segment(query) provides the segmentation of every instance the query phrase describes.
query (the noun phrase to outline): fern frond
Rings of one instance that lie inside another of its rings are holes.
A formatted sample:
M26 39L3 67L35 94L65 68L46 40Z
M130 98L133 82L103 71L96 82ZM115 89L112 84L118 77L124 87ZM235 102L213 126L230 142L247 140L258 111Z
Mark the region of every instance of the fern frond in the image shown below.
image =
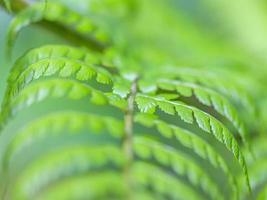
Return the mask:
M241 188L243 191L243 199L248 199L250 198L259 199L263 198L266 192L265 189L267 185L267 175L266 171L267 167L267 158L266 160L267 150L265 138L259 137L252 142L253 151L253 155L250 154L246 148L245 153L247 159L248 167L250 174L251 185L253 193L253 196L252 196L246 192L245 188Z
M198 192L192 189L192 188L185 184L181 181L168 174L167 174L159 168L153 165L144 162L138 161L140 162L136 162L132 168L132 172L135 177L135 179L137 186L140 185L143 187L151 187L158 193L172 199L182 199L183 197L187 197L188 199L197 200L201 200L206 198Z
M213 117L206 113L198 109L184 104L179 102L175 102L169 101L161 97L150 96L141 94L137 94L136 98L136 102L141 112L154 113L157 107L164 112L168 114L174 115L177 113L180 118L186 123L193 124L195 121L199 128L203 130L208 133L212 134L218 141L225 145L225 146L234 156L239 163L243 170L246 181L246 184L250 191L249 177L248 176L247 167L244 158L237 142L234 137L224 125Z
M74 77L74 79L82 81L88 81L94 77L98 83L104 84L108 84L112 83L112 77L108 71L102 68L98 68L92 65L85 64L75 61L63 58L57 58L51 59L44 59L31 65L24 71L20 75L13 83L9 85L10 88L8 92L14 96L22 89L33 81L39 79L43 77L55 76L62 78Z
M34 48L34 49L28 51L16 61L12 68L8 78L8 82L12 82L16 80L22 72L26 70L26 68L27 68L33 64L44 59L55 58L62 58L69 59L73 61L79 61L85 64L99 64L99 57L97 53L96 52L92 53L90 53L84 49L80 48L77 48L66 45L45 45L38 48Z
M130 93L131 83L130 81L124 78L119 77L118 76L114 82L113 89L113 93L118 94L120 97L125 98L126 98L129 93Z
M124 199L125 195L125 187L123 184L123 177L117 173L111 170L108 171L99 173L94 173L83 176L75 176L68 179L64 179L52 187L47 188L47 191L44 191L37 196L39 200L40 199L46 200L47 199L56 199L60 200L67 199L99 199L108 197L112 197L115 199ZM30 193L35 186L29 183L30 190L26 187L19 188L21 187L16 188L16 193L13 193L15 199L28 199L32 197L33 193ZM114 187L109 187L112 185Z
M31 199L46 200L98 199L123 200L201 200L212 199L217 200L265 199L267 195L267 147L263 136L264 130L266 97L262 95L266 86L265 60L236 44L232 44L231 31L227 28L222 37L219 33L225 27L216 27L219 21L208 19L203 15L214 3L205 3L204 10L199 2L190 3L170 1L100 0L85 1L79 5L74 2L53 1L29 2L18 0L0 0L0 4L14 16L7 31L6 52L11 55L18 36L26 28L35 25L42 27L58 35L73 45L61 44L51 44L28 50L14 63L9 74L0 114L0 199L25 200ZM192 12L201 19L194 19L190 16ZM254 21L263 17L256 14ZM191 10L193 5L201 9ZM33 44L26 44L26 49Z
M245 189L246 188L241 188L242 190L242 198L245 199L249 199L253 197L254 199L258 199L258 197L256 197L261 195L261 193L264 193L264 188L266 188L267 182L267 175L266 170L267 166L267 162L266 158L262 158L264 159L259 159L257 160L252 164L248 166L248 167L250 174L251 179L250 177L251 186L253 193L252 195L248 193Z
M244 90L239 84L234 82L234 85L233 82L234 80L226 76L219 76L221 75L214 72L210 72L206 70L201 69L189 68L179 68L179 70L175 70L174 71L172 67L166 69L166 76L170 78L193 83L200 85L202 85L215 90L216 91L223 94L228 97L232 100L237 104L241 104L246 109L253 114L255 111L255 107L252 102L252 100L247 91ZM205 76L202 75L205 74Z
M67 31L73 34L77 43L79 40L83 41L83 45L88 45L88 43L94 46L94 48L103 49L105 45L109 42L108 35L101 30L90 19L84 16L77 12L73 11L66 7L61 4L53 2L48 2L46 6L46 10L44 13L44 7L43 3L37 3L28 7L15 16L9 28L7 42L7 51L9 55L11 53L11 49L18 34L23 28L28 26L28 25L40 22L51 22L56 23L62 26L60 31Z
M208 175L197 165L180 152L176 150L170 146L154 140L139 136L134 138L134 148L138 156L145 160L150 160L148 159L154 158L157 162L166 167L170 167L175 173L181 176L186 176L189 181L193 186L197 188L201 188L206 194L211 196L212 199L224 199L218 188Z
M80 112L68 111L70 112L64 111L66 112L53 113L31 122L25 127L13 136L13 138L8 144L5 149L5 153L3 155L3 163L8 169L8 162L20 152L22 152L25 147L30 146L34 143L43 139L44 138L51 137L62 134L62 136L67 135L69 131L71 135L78 134L81 130L85 130L91 133L100 133L104 131L109 134L113 137L119 139L123 136L123 123L118 119L113 118L113 117L91 114Z
M33 104L44 100L48 98L60 98L64 97L75 100L88 97L92 103L99 105L103 105L110 104L118 107L125 110L126 105L126 101L121 98L117 95L108 93L104 93L98 90L96 90L89 86L85 84L81 83L77 81L64 79L58 79L54 78L56 79L44 80L31 84L21 91L16 97L8 99L10 102L8 106L7 104L1 118L3 124L9 118L7 117L13 116L20 110Z
M158 88L158 90L167 90L165 91L170 92L176 92L180 95L178 96L188 97L192 97L193 95L197 98L199 102L206 106L211 106L220 114L225 117L230 121L240 134L244 141L246 141L247 135L246 131L245 133L244 125L238 115L236 109L232 106L228 100L218 93L214 91L211 89L192 83L185 82L181 81L164 79L161 79L156 82L154 88ZM140 88L142 92L143 90L144 92L145 87L144 89L141 84ZM163 95L159 91L158 94ZM150 85L151 88L154 85Z
M33 197L33 193L37 193L52 183L57 181L64 177L71 176L75 174L81 174L86 172L95 171L99 171L103 166L103 170L106 168L112 168L111 165L118 169L123 165L124 159L122 152L119 148L113 145L106 144L94 147L94 146L89 147L87 146L74 146L61 149L51 153L39 158L31 163L28 163L28 166L26 170L22 171L18 181L16 181L18 188L21 184Z
M166 139L175 140L179 141L181 145L193 150L193 152L202 158L210 163L215 168L220 168L227 176L229 183L232 187L233 191L233 199L238 199L238 192L237 181L235 177L231 172L225 161L222 156L218 153L216 151L211 145L204 140L199 137L195 134L187 130L181 128L177 126L171 125L159 119L154 115L140 113L135 116L135 122L139 123L147 127L151 127L155 126L160 134Z
M62 45L48 45L29 51L23 56L15 63L9 76L7 89L6 92L2 107L6 107L10 99L14 96L22 89L33 81L39 79L54 76L74 79L86 83L95 77L96 81L101 84L106 84L108 85L112 83L114 78L112 76L110 72L102 67L97 67L101 64L98 58L94 53L93 55L81 49L66 46Z

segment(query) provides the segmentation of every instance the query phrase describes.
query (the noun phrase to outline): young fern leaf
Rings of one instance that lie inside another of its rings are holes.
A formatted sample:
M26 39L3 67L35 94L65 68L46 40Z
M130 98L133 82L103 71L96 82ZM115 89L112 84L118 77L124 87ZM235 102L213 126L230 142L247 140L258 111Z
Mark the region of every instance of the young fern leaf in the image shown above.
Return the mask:
M193 162L180 152L169 146L145 137L139 137L134 137L134 148L138 156L139 156L143 159L149 159L152 157L163 166L172 168L175 173L181 176L186 176L190 183L195 187L200 188L208 195L213 199L223 199L223 197L215 183L211 180L208 174L201 169L198 165Z
M107 172L103 172L96 174L90 174L83 176L79 176L75 177L62 181L54 187L49 188L45 193L40 195L38 199L42 200L53 199L61 200L70 199L104 199L117 200L121 200L125 199L126 194L126 189L123 183L123 177L119 174L115 174L112 170ZM64 188L68 188L67 192ZM78 194L77 191L82 191Z
M92 76L96 76L97 81L102 84L108 84L112 83L112 75L107 71L113 69L109 66L107 70L97 66L101 66L98 56L94 53L93 55L84 50L63 45L49 45L38 48L39 49L34 49L28 52L17 61L11 71L8 81L9 82L8 87L3 105L5 106L7 101L9 101L10 95L14 96L24 87L32 81L44 77L56 75L60 77L72 77L78 80L82 81L86 81L92 78ZM116 85L118 85L117 80L114 83L114 93L116 93Z
M42 22L45 24L45 22L51 22L56 23L62 26L62 31L66 30L75 37L76 42L81 41L80 43L85 45L90 44L95 48L102 50L109 41L108 35L101 30L88 18L82 15L77 12L73 11L66 7L61 4L53 2L49 2L46 6L45 13L43 9L44 7L43 3L36 3L23 10L18 14L15 17L11 23L8 31L7 44L7 53L10 55L15 40L19 32L25 27L31 24Z
M135 122L143 125L147 127L157 127L157 129L162 136L167 139L176 140L180 142L184 146L194 151L194 153L210 163L215 168L220 168L227 176L229 183L233 190L233 199L238 199L239 194L238 193L238 189L237 182L236 178L232 174L226 162L221 155L217 153L211 145L204 140L199 137L195 134L187 130L181 128L177 126L171 125L163 121L158 119L155 115L151 115L140 113L135 116Z
M44 80L31 84L24 89L15 97L9 99L9 104L6 106L4 111L1 116L2 126L4 125L10 116L14 116L18 111L33 104L44 100L48 98L60 98L64 97L75 100L85 98L90 96L90 101L95 104L100 105L105 105L110 104L114 106L124 110L126 107L126 101L117 95L108 93L104 93L78 81L63 79L59 79L53 78L55 79Z
M177 113L180 118L185 122L191 124L195 121L199 128L212 135L220 142L225 145L225 146L234 156L239 163L242 168L248 189L250 191L251 191L247 169L245 161L239 146L234 137L224 125L213 117L206 113L198 109L184 104L179 102L175 102L169 101L161 97L151 96L146 95L142 94L137 94L136 98L136 102L140 111L150 113L154 113L157 107L164 112L168 114L174 115Z
M214 91L211 89L192 83L191 83L180 81L164 79L159 79L154 87L163 90L169 91L178 92L179 96L190 97L195 96L198 100L198 101L204 105L208 106L212 106L217 112L228 119L233 125L242 138L244 142L246 142L247 134L244 129L244 125L238 115L236 109L232 106L228 100L218 93ZM158 94L161 95L160 91ZM142 90L142 85L140 89Z
M244 199L248 199L252 198L257 199L264 199L266 192L267 175L266 176L267 161L266 157L267 153L266 142L264 138L260 137L258 137L252 141L253 151L254 156L250 155L247 149L244 151L247 156L247 160L248 168L250 173L251 181L251 186L253 193L252 195L248 193L245 189L246 188L241 188L241 189L243 193L242 198Z
M45 45L27 52L15 62L10 73L0 115L0 198L19 200L33 199L44 200L88 199L145 200L187 199L191 200L222 199L266 199L267 193L266 185L267 151L265 140L253 143L256 160L248 153L250 149L244 148L246 163L240 146L231 130L239 135L245 144L252 139L245 129L257 131L255 105L246 91L251 91L252 96L260 94L260 89L249 79L242 80L235 76L236 72L218 69L214 73L208 68L159 67L164 63L177 63L173 55L178 55L178 62L196 65L210 59L214 62L217 55L222 54L219 60L234 63L239 62L248 54L223 42L219 49L210 39L203 43L191 20L183 20L183 15L175 15L177 9L170 8L163 1L155 2L155 10L150 17L147 7L151 10L150 2L136 2L132 0L109 0L84 2L91 12L86 16L68 7L63 3L44 0L33 4L18 0L3 0L0 4L15 15L8 30L6 44L7 53L11 55L16 38L23 29L31 25L39 25L52 31L78 47L72 47L68 45ZM181 53L180 49L166 47L166 29L175 45L183 44L188 55ZM44 105L49 105L47 110L42 108L35 113L20 120L27 112ZM164 25L162 30L156 30L162 21L169 21L173 30ZM76 104L87 102L89 107L82 111L83 107ZM256 74L257 79L261 84L265 76ZM237 164L243 169L236 176ZM186 23L190 29L180 29ZM237 49L237 57L230 54ZM153 31L152 38L147 30ZM253 57L249 64L257 60ZM64 103L70 103L70 107L66 107ZM150 24L151 17L155 23ZM181 37L175 38L177 32ZM128 14L136 14L136 18ZM251 89L246 87L252 83ZM249 178L248 168L251 172Z
M108 165L111 165L118 169L122 167L123 163L123 156L121 150L113 145L104 145L96 147L81 146L64 148L59 151L54 152L38 159L29 165L26 170L22 172L16 185L17 188L24 188L25 191L27 191L27 198L31 199L32 198L51 184L65 177L81 174L87 172L99 171L99 169L104 168L100 171L106 171Z
M48 59L43 59L29 66L25 71L21 72L20 76L11 84L10 83L7 92L14 96L22 89L33 81L45 77L55 76L62 78L74 77L73 79L81 81L89 81L95 77L96 81L101 84L108 84L112 83L112 77L109 72L104 69L95 67L96 66L81 63L76 61L63 58L52 58Z
M65 78L69 78L81 81L86 83L95 77L96 81L101 84L109 85L113 83L118 85L117 80L113 81L115 75L111 76L113 75L107 70L112 69L112 66L107 69L98 66L101 64L96 54L91 54L81 49L75 48L59 45L49 45L36 49L32 50L27 53L16 62L11 72L8 80L8 84L4 101L3 102L3 107L6 107L10 99L17 95L21 89L22 89L33 81L39 79L54 76ZM116 93L115 89L113 93Z
M130 81L120 77L116 77L116 80L114 82L113 89L113 93L118 95L123 98L126 98L130 93L131 83Z
M18 154L23 151L24 148L36 142L48 137L53 137L53 136L62 134L62 136L68 134L62 130L67 130L74 134L79 133L82 129L86 129L86 131L94 133L98 133L102 131L105 131L113 137L119 139L123 136L123 123L119 120L112 117L71 111L66 112L53 113L31 122L24 128L18 132L8 144L5 149L5 153L3 155L3 165L8 169L8 164L16 154ZM115 160L118 157L114 157Z
M228 78L230 80L227 80L227 75L222 77L215 73L209 72L206 70L197 69L189 68L179 68L179 70L173 70L173 68L170 68L166 74L166 77L170 77L171 79L175 79L183 81L188 82L194 83L198 85L202 85L215 90L216 91L229 97L237 103L243 105L244 108L252 114L254 114L255 110L255 106L252 102L251 98L246 91L237 84L232 84L232 79ZM202 75L205 74L205 76Z
M83 176L76 176L66 179L64 179L52 187L47 188L47 191L39 194L37 199L42 199L44 200L57 198L58 200L69 199L100 199L108 197L114 197L114 199L124 199L125 195L125 187L123 183L123 177L118 173L112 170L96 173L89 173ZM32 196L30 195L26 189L22 188L17 188L16 193L13 194L16 199L24 199ZM77 194L77 190L82 191ZM112 185L114 187L109 187ZM66 187L68 190L66 191ZM87 189L90 188L90 190Z
M20 75L24 70L33 64L44 59L55 58L64 58L68 60L80 62L86 64L100 64L100 59L98 54L96 53L91 53L85 50L86 49L72 47L67 45L45 45L38 48L34 48L34 49L28 51L16 61L12 68L8 78L8 82L11 83L15 81Z
M244 187L242 189L241 187L242 195L242 199L260 199L260 196L264 194L264 189L266 188L267 178L266 172L267 162L266 158L261 158L263 159L256 159L258 160L253 163L254 164L248 165L248 167L250 174L251 187L253 192L252 194L248 193ZM240 177L240 182L242 181Z
M85 56L78 57L79 53L73 55L80 58L80 62L70 57L74 54L68 54L72 51L67 51L63 50L57 54L49 53L42 57L36 56L33 60L27 59L27 55L14 67L10 80L15 80L9 82L9 90L6 96L6 109L2 118L4 122L10 113L15 114L19 110L32 104L43 100L47 98L57 98L66 97L72 99L78 99L86 97L91 94L92 95L91 102L98 104L111 104L125 110L126 106L126 101L121 97L126 97L129 93L129 85L123 88L115 86L125 82L125 79L118 78L114 81L111 74L106 70L103 76L103 69L92 66L83 61ZM163 97L153 97L141 94L137 94L136 101L141 111L148 112L154 112L157 106L163 111L173 115L176 113L186 122L192 124L195 120L200 128L207 132L211 133L230 150L239 161L244 170L245 176L248 180L245 163L237 144L233 137L225 127L213 117L197 109L181 103L168 101ZM96 80L102 84L113 83L113 93L104 93L89 86L90 84L79 82L90 79L94 74L97 74ZM12 146L11 150L8 149L8 155L5 159L6 163L13 153L14 144L23 148L23 143L27 144L27 138L34 138L30 131L29 134L22 135L16 139ZM77 77L78 71L83 67L91 73L80 73L86 76L84 80ZM48 76L54 76L70 79L63 79L53 78L48 80L42 79ZM218 197L216 188L210 195ZM158 88L166 89L166 85L159 84ZM207 192L207 187L202 183L202 189ZM202 99L202 103L211 106L205 101ZM23 150L19 148L18 152ZM205 181L206 184L210 181ZM100 80L98 77L100 73ZM103 80L110 80L108 81L101 81ZM235 115L228 115L233 117ZM58 47L59 49L63 47Z
M202 194L192 189L192 188L185 184L181 181L166 173L164 171L157 167L151 164L139 161L134 164L132 168L132 172L135 177L135 179L137 186L147 187L151 187L158 193L168 197L172 199L179 199L182 197L187 197L188 199L197 200L204 200L205 198Z

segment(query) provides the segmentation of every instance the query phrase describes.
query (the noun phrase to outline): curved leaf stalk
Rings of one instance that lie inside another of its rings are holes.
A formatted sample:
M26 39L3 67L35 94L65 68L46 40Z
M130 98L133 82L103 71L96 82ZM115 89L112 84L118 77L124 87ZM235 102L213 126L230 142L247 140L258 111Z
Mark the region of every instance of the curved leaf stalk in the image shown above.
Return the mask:
M136 76L133 80L129 97L128 98L128 106L125 115L124 122L125 120L125 134L123 140L123 150L125 155L126 161L125 167L124 170L124 176L126 184L128 187L128 200L132 199L131 189L133 184L131 172L131 168L133 160L133 134L134 110L134 106L135 98L137 91L137 83L138 77Z

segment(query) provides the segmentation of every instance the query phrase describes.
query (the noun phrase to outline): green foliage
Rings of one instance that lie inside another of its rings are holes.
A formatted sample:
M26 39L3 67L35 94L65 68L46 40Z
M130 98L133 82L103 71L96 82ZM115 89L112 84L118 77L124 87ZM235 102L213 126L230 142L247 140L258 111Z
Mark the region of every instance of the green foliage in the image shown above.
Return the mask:
M6 0L3 0L3 1L5 5L5 6L10 13L12 11L11 6L11 5L10 1Z
M65 40L64 44L48 44L28 50L16 59L10 72L0 114L0 199L24 200L33 199L43 200L90 199L136 199L140 200L187 199L191 200L206 199L266 199L267 193L267 149L264 135L266 130L266 95L262 96L266 82L264 78L267 74L265 61L250 51L253 45L249 42L246 50L241 49L241 45L224 36L220 40L215 40L217 35L207 36L205 26L211 22L207 22L196 28L196 22L184 13L187 7L179 1L171 1L94 0L78 2L85 8L72 7L61 1L46 1L24 6L15 14L7 32L6 47L7 52L10 56L15 42L22 29L34 24L45 28L57 34ZM19 1L4 1L4 7L10 11ZM206 9L213 8L214 3L205 0ZM253 66L258 66L258 72L253 72ZM167 26L158 19L166 20ZM179 67L185 64L191 67ZM196 6L193 0L191 7ZM189 30L181 30L180 26ZM170 47L171 43L178 47ZM216 57L219 63L215 64Z

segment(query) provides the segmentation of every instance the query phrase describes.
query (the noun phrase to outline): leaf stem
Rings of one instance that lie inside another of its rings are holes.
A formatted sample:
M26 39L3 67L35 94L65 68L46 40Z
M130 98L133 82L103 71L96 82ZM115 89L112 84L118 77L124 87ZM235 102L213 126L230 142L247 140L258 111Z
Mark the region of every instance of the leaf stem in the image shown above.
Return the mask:
M124 169L124 173L125 183L127 187L128 191L128 198L126 198L130 200L132 195L131 194L131 189L133 184L132 182L131 171L131 167L133 160L133 126L134 106L134 102L137 91L137 83L138 77L136 77L133 81L131 86L131 90L130 94L128 98L128 105L127 109L125 113L124 121L125 125L125 134L123 140L123 149L126 159L126 163Z

